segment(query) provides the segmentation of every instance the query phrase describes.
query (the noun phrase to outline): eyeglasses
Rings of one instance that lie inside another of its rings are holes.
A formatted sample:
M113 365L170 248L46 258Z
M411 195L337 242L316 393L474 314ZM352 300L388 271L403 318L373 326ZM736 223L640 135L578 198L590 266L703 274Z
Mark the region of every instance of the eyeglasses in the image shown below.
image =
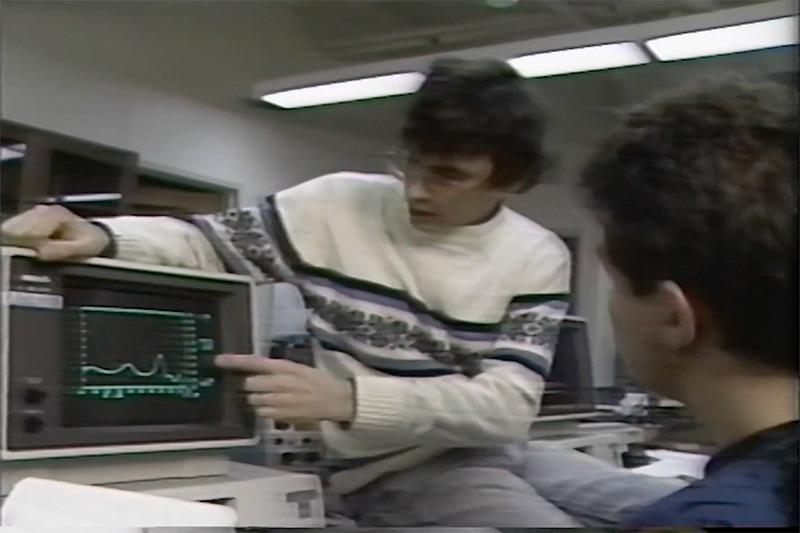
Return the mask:
M451 190L464 190L472 188L484 181L484 176L471 176L457 169L446 165L438 166L427 166L422 163L418 155L407 151L392 151L386 157L389 174L402 181L410 181L421 180L428 186Z

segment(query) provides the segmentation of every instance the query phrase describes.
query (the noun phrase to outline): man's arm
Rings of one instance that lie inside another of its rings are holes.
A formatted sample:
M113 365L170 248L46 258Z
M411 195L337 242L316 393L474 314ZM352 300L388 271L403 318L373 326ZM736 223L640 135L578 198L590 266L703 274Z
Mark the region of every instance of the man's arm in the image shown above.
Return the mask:
M111 246L113 251L109 257L127 261L195 269L214 272L221 272L225 270L224 266L208 241L196 227L186 221L166 216L124 216L112 218L100 218L93 221L105 228L113 240Z
M251 275L258 281L277 278L288 280L289 274L277 254L270 235L260 217L263 210L253 208L233 209L221 214L189 217L185 220L169 217L128 216L87 220L58 205L41 205L20 214L3 223L0 233L2 244L33 248L40 259L47 261L72 260L99 256L137 262L195 269L216 272L227 271Z
M351 189L342 189L342 174L331 174L307 181L262 200L258 207L236 208L212 215L190 216L180 220L167 217L122 217L97 220L105 225L116 240L117 258L128 260L194 268L221 270L251 276L258 282L273 280L295 282L290 259L296 254L286 231L287 220L299 225L298 231L318 235L325 235L326 212L330 205L340 209L341 197ZM324 254L326 242L323 237L319 243Z
M331 203L331 191L338 191L336 174L307 181L268 198L258 207L233 209L214 215L191 216L183 218L136 216L127 216L86 220L59 205L39 206L3 222L0 234L3 243L35 249L41 260L72 260L101 255L129 261L212 271L227 271L252 276L257 282L277 279L292 282L293 275L281 257L282 250L275 239L273 224L282 217L277 215L277 198L281 199L281 215L290 215L303 222L304 229L311 224L315 231L323 221L320 207Z
M213 271L226 271L251 276L259 282L275 279L290 280L291 272L280 257L269 230L262 218L263 208L234 208L218 214L187 217L183 219L164 217L120 217L95 220L107 228L114 238L115 258L132 261Z
M562 299L551 299L533 303L513 306L507 313L501 326L501 334L492 347L483 353L482 372L473 377L460 374L431 378L400 378L377 376L359 376L355 378L355 417L348 430L334 424L325 424L326 439L334 446L361 449L365 452L394 448L399 444L450 447L484 446L527 441L530 427L538 413L546 375L549 370L561 320L567 312L567 303Z

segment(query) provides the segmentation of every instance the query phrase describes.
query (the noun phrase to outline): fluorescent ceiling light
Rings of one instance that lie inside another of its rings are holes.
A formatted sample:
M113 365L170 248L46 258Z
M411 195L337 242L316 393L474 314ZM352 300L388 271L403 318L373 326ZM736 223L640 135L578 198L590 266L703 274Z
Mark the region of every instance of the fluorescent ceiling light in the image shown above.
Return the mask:
M322 105L336 103L407 94L416 92L425 77L419 72L406 72L325 84L289 90L263 95L262 100L282 108L289 109Z
M795 15L775 19L678 34L649 40L645 43L649 50L661 61L668 61L741 52L797 44L798 40L798 19Z
M72 194L56 196L52 196L44 198L44 203L79 203L102 202L109 202L121 200L122 196L120 193L86 193L82 194Z
M517 57L508 61L524 78L541 77L578 72L599 70L648 63L649 59L645 52L635 43L631 42L616 43L538 53Z
M9 147L0 147L0 161L5 161L17 159L24 158L26 153L24 145L10 145Z

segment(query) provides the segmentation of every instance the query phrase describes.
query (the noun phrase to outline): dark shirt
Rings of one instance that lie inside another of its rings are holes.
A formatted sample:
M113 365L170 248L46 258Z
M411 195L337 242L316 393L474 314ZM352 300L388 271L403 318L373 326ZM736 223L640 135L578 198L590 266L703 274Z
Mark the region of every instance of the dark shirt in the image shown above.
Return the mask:
M656 527L693 527L702 528L725 527L777 527L798 529L798 455L800 447L800 422L793 421L761 431L730 446L713 456L706 466L704 478L640 510L623 522L622 527L628 529Z

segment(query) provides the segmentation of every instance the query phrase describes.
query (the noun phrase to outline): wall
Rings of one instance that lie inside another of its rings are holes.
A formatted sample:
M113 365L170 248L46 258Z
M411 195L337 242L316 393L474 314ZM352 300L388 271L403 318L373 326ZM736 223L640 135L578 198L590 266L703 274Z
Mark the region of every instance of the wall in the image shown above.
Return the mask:
M87 66L50 61L47 57L6 45L3 60L3 118L136 151L143 160L193 172L240 186L242 201L252 201L259 195L275 191L321 173L357 164L360 153L359 144L350 138L334 133L282 124L271 124L255 112L246 113L218 109L183 97L109 78Z
M109 2L105 12L96 11L88 2L77 2L68 8L44 2L5 2L3 7L2 60L3 116L20 122L138 151L146 161L240 185L242 203L322 173L343 168L373 170L381 165L373 154L393 142L402 112L404 98L291 113L268 112L244 103L249 89L247 78L238 79L231 64L249 58L259 74L281 69L326 68L325 63L276 20L267 32L243 10L234 21L232 11L209 11L188 20L165 16L166 2L149 5L151 19L137 28L127 23L125 9L145 9L135 2ZM608 282L593 254L600 234L574 187L580 168L598 140L613 126L615 110L699 75L731 70L761 75L796 69L795 51L783 50L559 77L529 82L541 93L550 120L548 142L559 163L546 183L510 203L512 207L552 229L581 237L578 312L589 320L596 385L607 385L613 381L614 345L606 313ZM291 295L282 294L273 310L275 333L295 332L303 320ZM207 60L187 65L179 51L202 46ZM245 35L236 42L214 30L221 24L230 24ZM209 91L223 87L231 96L229 103L212 102ZM648 24L652 35L670 33L669 21ZM175 33L171 42L156 41L154 31Z
M2 117L16 121L139 152L143 160L238 185L245 202L328 171L358 167L364 149L361 141L343 133L287 123L247 102L247 81L222 87L231 93L225 103L211 102L205 92L226 82L218 77L237 72L233 67L226 68L239 54L262 54L260 46L276 49L275 40L292 49L292 53L271 53L260 72L269 72L301 57L306 65L324 64L289 36L266 32L246 21L248 5L226 10L219 4L209 3L209 12L194 8L195 19L187 20L159 11L159 3L115 2L8 2L3 4L2 61ZM239 18L230 21L245 33L268 34L273 41L253 43L244 36L237 41L239 46L220 46L224 39L211 31L222 15L230 16L239 11ZM174 50L199 46L208 51L207 64L182 66L183 57ZM126 21L126 10L136 10L140 24L143 11L152 15L145 26L134 27ZM186 69L182 77L170 78L166 70ZM175 38L165 41L163 35L168 29ZM206 74L205 80L197 78L199 70Z
M84 76L76 87L61 84L67 90L60 96L58 105L36 103L46 101L38 91L7 85L5 92L4 118L136 151L144 160L206 176L214 180L229 182L240 187L240 198L247 203L253 202L258 196L281 189L321 173L350 166L359 156L357 145L348 139L313 130L309 131L285 126L276 127L171 95L154 92L144 88L117 85L111 80L88 81ZM82 97L71 100L68 92L72 89ZM47 80L36 80L32 87L41 87ZM83 96L98 91L89 100Z
M337 170L367 168L376 164L368 141L331 129L293 123L246 102L248 86L230 85L231 99L223 105L212 103L204 91L226 81L213 78L214 69L222 76L232 55L246 53L250 48L241 40L239 49L221 48L218 41L208 44L208 61L217 64L205 79L170 80L162 69L164 51L155 50L155 35L148 38L146 31L155 32L158 25L170 24L170 32L179 33L181 20L153 10L151 24L146 28L130 28L125 22L125 9L140 9L138 3L109 5L86 3L7 2L3 4L2 53L2 116L6 119L138 152L143 162L238 188L240 204L253 204L263 195L297 184L313 176ZM262 331L262 335L294 332L303 325L303 314L297 307L296 297L282 286L274 303L269 290L257 290L258 321L266 324L268 316L274 317L271 331ZM173 46L201 46L208 37L202 24L219 24L219 12L208 12L203 20L193 20L174 41ZM283 62L296 60L303 53L307 64L320 62L302 50L302 43L295 43L293 54L268 54L273 64L264 65L265 72ZM291 46L291 35L270 35L286 47ZM245 19L230 21L244 32L250 25ZM180 67L178 59L173 59L172 69ZM209 65L194 65L200 69L209 69ZM152 10L160 6L152 5L141 8ZM275 49L274 43L259 43Z
M797 67L796 48L785 48L690 61L657 64L597 73L589 73L532 81L531 86L536 88L545 105L549 119L547 140L550 151L556 156L556 166L543 184L510 202L512 208L561 234L580 237L577 281L578 305L575 313L587 318L593 359L593 373L596 386L606 386L614 383L616 350L607 308L610 283L595 254L595 250L601 239L600 229L585 206L585 200L577 186L579 175L586 161L598 144L615 126L623 111L664 91L681 86L703 77L736 73L754 77L771 77L778 73L796 72Z

